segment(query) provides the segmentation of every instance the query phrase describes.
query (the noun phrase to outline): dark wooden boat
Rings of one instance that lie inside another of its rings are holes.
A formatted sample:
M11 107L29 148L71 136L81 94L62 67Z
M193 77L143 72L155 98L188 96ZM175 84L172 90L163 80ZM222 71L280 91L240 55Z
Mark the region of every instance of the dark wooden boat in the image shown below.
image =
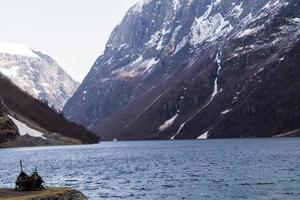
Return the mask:
M45 184L42 178L37 172L37 168L36 168L34 173L30 176L29 176L24 172L23 168L22 161L20 161L21 171L15 183L16 185L16 190L24 191L28 191L39 190L45 189Z

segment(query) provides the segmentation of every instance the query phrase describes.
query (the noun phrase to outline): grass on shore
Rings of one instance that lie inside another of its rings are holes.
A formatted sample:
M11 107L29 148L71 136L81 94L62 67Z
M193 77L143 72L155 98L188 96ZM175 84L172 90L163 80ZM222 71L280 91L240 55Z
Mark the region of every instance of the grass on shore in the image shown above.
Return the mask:
M38 197L44 197L56 195L60 195L71 191L73 190L70 188L47 188L47 190L36 191L22 192L17 191L10 189L0 189L0 200L30 200L34 199Z

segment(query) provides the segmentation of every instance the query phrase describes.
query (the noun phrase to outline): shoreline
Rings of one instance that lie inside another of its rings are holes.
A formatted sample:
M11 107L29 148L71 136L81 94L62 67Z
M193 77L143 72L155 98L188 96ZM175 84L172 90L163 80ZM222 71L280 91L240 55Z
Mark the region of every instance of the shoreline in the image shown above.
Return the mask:
M300 138L300 128L296 130L292 131L281 134L275 135L271 137L251 137L231 138L217 138L197 139L188 139L164 140L122 140L115 142L116 141L105 140L98 143L86 144L59 144L39 145L34 145L14 146L4 146L0 144L0 150L3 149L8 149L27 148L36 148L59 147L71 147L82 146L97 145L103 143L111 143L130 142L143 142L148 141L146 142L163 141L171 141L169 142L176 141L190 141L188 140L197 141L205 141L224 140L235 140L254 139L272 139L291 138Z

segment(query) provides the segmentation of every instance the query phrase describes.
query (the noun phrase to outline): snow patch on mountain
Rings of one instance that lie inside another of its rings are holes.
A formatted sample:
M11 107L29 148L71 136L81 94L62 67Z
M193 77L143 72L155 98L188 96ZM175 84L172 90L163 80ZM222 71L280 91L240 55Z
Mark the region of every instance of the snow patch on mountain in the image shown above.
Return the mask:
M208 137L209 131L208 131L204 133L198 137L196 138L199 140L207 139Z
M16 77L18 72L20 68L20 66L13 66L10 68L1 68L0 66L0 71L1 73L9 78L13 78Z
M249 28L244 30L237 35L237 38L241 38L247 36L252 35L264 29L266 27L263 25L259 26L253 28Z
M159 129L161 132L165 130L172 125L178 116L178 114L177 114L170 119L164 122L159 128Z
M224 115L232 111L230 110L232 109L227 109L225 110L219 114Z
M241 2L241 3L237 5L234 3L233 6L234 6L231 11L230 15L236 17L234 18L239 18L243 11L242 4L243 6L243 2Z
M31 57L36 58L41 58L38 55L33 52L30 48L26 46L21 44L9 43L0 43L0 53L16 55L21 56Z
M290 21L294 23L300 23L300 18L292 18Z
M173 0L173 5L174 11L177 11L181 5L179 0Z
M176 54L183 48L184 48L189 41L188 37L187 36L183 37L183 38L178 44L176 47L175 52L174 50L174 54Z
M161 36L161 35L160 31L155 32L151 37L150 40L146 43L146 47L150 47L150 48L156 45L158 42Z
M143 9L143 7L151 1L152 0L140 0L137 4L136 3L132 9L133 12L136 13L141 13Z
M13 117L9 115L8 115L10 119L14 122L14 124L18 127L19 133L21 136L30 135L28 136L35 137L44 139L48 139L43 136L43 133L40 132L29 127L25 124L21 122Z
M279 0L273 0L275 1L270 1L262 8L265 9L269 9L274 6L278 5L280 2Z
M229 22L225 20L221 14L216 14L216 15L212 17L208 17L209 13L211 12L209 7L207 12L201 17L196 19L191 29L191 36L190 44L196 46L204 42L211 42L225 35L230 32L233 28Z

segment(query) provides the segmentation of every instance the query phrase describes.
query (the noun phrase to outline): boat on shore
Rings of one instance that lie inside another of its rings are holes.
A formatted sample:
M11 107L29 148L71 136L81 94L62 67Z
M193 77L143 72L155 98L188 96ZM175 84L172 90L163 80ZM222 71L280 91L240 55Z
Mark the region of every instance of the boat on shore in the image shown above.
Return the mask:
M28 191L41 190L46 190L45 183L42 178L38 173L36 168L32 175L28 175L24 172L23 167L22 161L20 161L21 172L20 173L16 180L15 185L16 185L15 190L20 191Z

